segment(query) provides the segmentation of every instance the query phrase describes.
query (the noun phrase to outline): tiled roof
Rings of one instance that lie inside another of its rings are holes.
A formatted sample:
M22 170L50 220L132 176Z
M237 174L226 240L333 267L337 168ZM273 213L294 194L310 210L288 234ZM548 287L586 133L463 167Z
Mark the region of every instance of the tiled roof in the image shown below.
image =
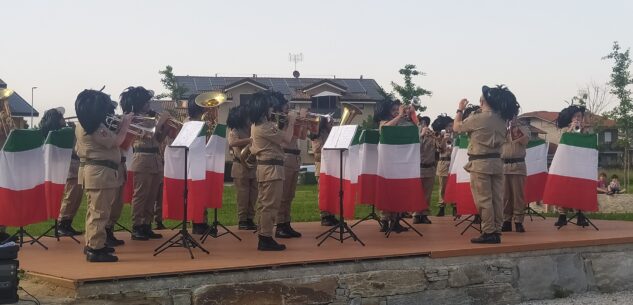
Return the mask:
M558 112L544 111L533 111L535 112L530 112L522 114L518 117L523 118L529 118L531 117L540 119L554 124L558 116ZM585 124L592 125L588 123L592 121L599 122L601 125L601 127L615 127L616 123L615 121L604 117L603 116L595 115L591 113L585 113Z

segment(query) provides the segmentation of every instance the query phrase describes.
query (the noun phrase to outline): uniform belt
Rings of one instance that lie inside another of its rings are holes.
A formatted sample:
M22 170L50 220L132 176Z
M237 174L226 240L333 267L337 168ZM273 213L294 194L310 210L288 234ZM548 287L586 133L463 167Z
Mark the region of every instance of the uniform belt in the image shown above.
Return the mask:
M491 159L500 158L500 154L496 153L489 153L491 154L473 155L468 155L469 159L469 161L479 160L486 159Z
M257 160L257 165L274 165L283 166L285 161L276 159L271 159L269 160Z
M433 163L420 163L420 168L431 168L435 166L436 165L435 162L431 162Z
M80 160L79 156L77 154L73 153L71 155L71 159L76 160Z
M506 159L503 159L503 162L506 164L520 163L525 162L525 159L523 158L510 158Z
M238 158L235 158L234 156L233 161L233 162L237 162L239 163L242 161Z
M115 162L110 160L95 160L89 159L84 161L80 162L80 167L84 167L86 165L91 165L107 167L112 169L117 170L119 165Z
M151 153L158 154L159 152L159 148L155 147L153 148L133 148L133 152L136 153Z
M300 150L298 149L283 149L284 153L292 154L296 155L300 155Z
M451 161L451 158L449 157L440 157L439 160L442 161Z
M126 159L127 161L126 157L121 157L121 163L124 163L122 164L126 163Z

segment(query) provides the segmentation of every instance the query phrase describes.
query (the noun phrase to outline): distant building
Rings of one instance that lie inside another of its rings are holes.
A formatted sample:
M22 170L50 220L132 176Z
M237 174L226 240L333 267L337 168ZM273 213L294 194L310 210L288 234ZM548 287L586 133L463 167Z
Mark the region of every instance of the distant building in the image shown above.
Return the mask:
M15 91L8 99L11 116L14 122L16 127L22 129L28 127L25 117L39 117L39 112L31 107L32 106ZM0 88L9 88L5 82L0 78ZM4 109L1 110L4 111Z

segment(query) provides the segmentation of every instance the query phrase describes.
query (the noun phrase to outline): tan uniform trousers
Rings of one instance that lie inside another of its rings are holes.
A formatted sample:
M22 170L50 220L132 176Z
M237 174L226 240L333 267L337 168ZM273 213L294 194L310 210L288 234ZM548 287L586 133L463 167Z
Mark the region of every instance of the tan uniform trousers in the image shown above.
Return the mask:
M484 174L470 171L470 185L472 194L482 220L482 233L486 233L488 234L501 232L501 230L503 219L503 203L502 199L503 185L503 174Z
M133 180L134 190L132 201L132 211L133 225L136 226L150 224L154 214L154 207L158 194L161 183L162 177L160 173L152 173L134 172Z
M282 196L284 185L282 179L262 182L258 182L258 194L256 208L257 211L255 221L259 227L259 235L270 237L272 237L275 220L278 214L278 211Z
M125 185L125 184L118 188L118 193L116 197L116 199L111 209L110 216L107 227L110 228L114 228L114 227L118 221L121 215L123 207L123 196Z
M440 192L440 196L439 200L440 206L442 206L446 204L444 201L444 197L448 180L448 176L438 176L439 186Z
M422 177L421 179L422 183L422 187L424 192L424 199L430 208L431 195L432 195L435 178L436 177ZM429 208L423 210L414 212L414 216L417 215L425 215L429 216L430 212Z
M162 213L163 207L163 185L162 180L161 182L158 189L158 193L154 206L153 212L154 222L158 223L163 221Z
M111 208L115 205L119 192L119 188L95 189L84 189L88 200L88 204L85 229L86 229L85 236L87 246L93 249L100 249L105 246L106 238L106 227L110 219Z
M78 184L78 178L70 178L72 179L67 179L64 190L64 196L61 203L60 213L58 219L59 221L66 220L73 220L81 204L83 196L83 190L82 186Z
M526 176L522 175L505 174L503 179L504 183L504 194L503 198L504 206L504 221L512 222L514 217L514 223L522 223L524 218L524 212L526 207L525 200L524 187Z
M237 198L238 220L241 222L245 221L248 219L254 219L255 213L255 204L257 200L258 196L258 189L257 182L256 178L234 178L234 183L237 193Z
M289 222L291 221L291 204L294 198L297 184L298 174L298 170L288 167L284 167L284 174L283 193L277 217L277 224Z

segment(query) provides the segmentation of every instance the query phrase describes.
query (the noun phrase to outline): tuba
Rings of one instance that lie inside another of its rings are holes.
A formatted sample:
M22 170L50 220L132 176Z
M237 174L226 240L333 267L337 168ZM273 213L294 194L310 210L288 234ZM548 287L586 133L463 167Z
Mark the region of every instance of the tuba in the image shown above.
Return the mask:
M5 138L9 136L10 131L16 128L15 124L12 118L11 111L8 98L15 92L11 89L5 88L0 88L0 101L2 108L0 108L0 128L4 134Z
M201 120L205 122L208 128L207 135L212 135L218 123L218 107L226 102L226 96L223 92L219 91L213 91L200 94L195 98L195 104L207 110L202 116Z
M341 115L340 126L350 124L354 118L358 115L362 114L362 112L357 106L347 103L341 103L342 112Z

